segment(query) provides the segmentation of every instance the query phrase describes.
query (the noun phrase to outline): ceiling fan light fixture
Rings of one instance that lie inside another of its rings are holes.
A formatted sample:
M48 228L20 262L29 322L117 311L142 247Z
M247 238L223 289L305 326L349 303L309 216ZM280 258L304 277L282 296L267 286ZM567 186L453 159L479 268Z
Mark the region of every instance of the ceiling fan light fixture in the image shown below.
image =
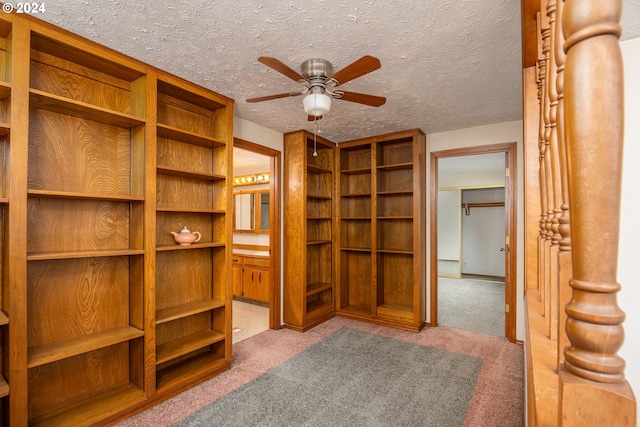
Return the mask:
M317 117L326 115L330 111L332 99L331 97L324 93L310 93L304 97L303 102L304 111L308 115Z

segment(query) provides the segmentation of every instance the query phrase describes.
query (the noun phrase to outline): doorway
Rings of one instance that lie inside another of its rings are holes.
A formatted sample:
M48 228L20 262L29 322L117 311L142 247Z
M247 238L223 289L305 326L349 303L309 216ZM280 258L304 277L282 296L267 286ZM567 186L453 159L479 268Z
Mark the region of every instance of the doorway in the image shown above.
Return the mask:
M244 243L238 245L234 236L234 254L236 248L253 249L268 255L268 291L266 297L266 304L268 308L268 329L280 329L281 321L280 316L281 308L280 281L281 273L280 269L281 225L281 192L280 183L281 155L280 151L238 138L234 138L234 176L236 172L236 163L240 163L240 158L236 159L237 148L248 155L243 162L250 165L252 158L257 159L265 157L268 164L269 183L267 191L258 191L259 196L255 200L260 202L260 207L255 209L261 212L262 220L255 225L259 228L264 227L265 217L268 211L268 231L261 232L263 237L267 237L268 243L264 245L264 240L258 240L256 245ZM258 307L245 307L237 312L251 314L261 312L253 309ZM267 172L256 170L252 172L260 173ZM264 208L268 198L268 208ZM240 171L249 169L239 168ZM238 190L234 186L234 193ZM235 237L241 233L234 233ZM268 197L263 193L268 192Z
M450 267L439 266L438 255L439 223L450 221L450 217L439 217L439 198L437 189L453 185L447 182L438 182L446 180L439 175L439 160L458 158L470 160L475 156L480 156L486 154L497 154L503 163L504 207L504 226L503 243L500 247L504 260L504 335L512 342L516 342L516 315L515 311L516 277L516 246L515 242L516 220L516 196L515 191L516 143L508 143L432 152L430 162L430 186L433 190L430 195L430 290L429 295L430 325L435 326L439 324L438 307L438 290L439 270ZM459 262L452 274L462 274L463 261L461 251L448 257ZM465 209L460 196L446 198L453 204L457 205L457 209ZM490 187L479 174L475 186L480 188L484 184ZM469 172L468 166L463 172Z

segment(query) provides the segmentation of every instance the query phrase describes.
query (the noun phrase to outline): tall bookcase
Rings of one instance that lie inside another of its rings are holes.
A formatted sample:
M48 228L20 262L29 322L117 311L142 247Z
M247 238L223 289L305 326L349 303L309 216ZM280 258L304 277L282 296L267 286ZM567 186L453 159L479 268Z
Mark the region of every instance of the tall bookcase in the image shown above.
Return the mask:
M158 390L169 389L215 367L225 367L231 360L231 343L229 339L231 314L230 300L230 229L228 216L230 197L229 182L232 148L227 146L229 127L227 106L225 102L202 90L189 86L167 75L160 75L157 86L156 247L156 377ZM178 232L185 226L201 233L201 241L187 246L176 245L171 231Z
M1 257L0 330L0 425L88 425L110 422L166 398L231 366L231 163L234 101L30 17L7 14L0 17L0 244ZM190 246L177 246L170 231L179 231L185 226L201 232L203 240Z
M286 267L283 272L284 280L284 295L283 304L285 325L293 330L304 331L334 316L333 254L333 211L334 143L304 131L299 131L284 135L285 180L284 186L284 260Z
M9 310L8 278L6 265L8 265L6 245L6 234L8 206L9 201L8 194L8 160L10 153L10 120L11 70L11 45L12 23L4 20L0 19L0 421L7 416L6 411L9 401L9 386L7 382L9 368L8 355L6 350L10 348L9 343L9 318L7 314Z
M131 403L144 401L144 332L143 319L144 265L143 230L146 76L137 66L123 62L117 63L101 58L47 32L32 31L29 71L29 116L27 204L27 277L26 290L28 419L32 425L62 424L81 415L90 422L103 416L105 411L116 411Z
M336 163L338 167L337 192L339 204L336 220L339 225L336 288L337 299L336 310L342 316L400 327L411 330L419 330L424 326L425 310L425 276L424 257L426 246L425 225L426 215L424 188L426 184L425 136L419 129L339 143Z

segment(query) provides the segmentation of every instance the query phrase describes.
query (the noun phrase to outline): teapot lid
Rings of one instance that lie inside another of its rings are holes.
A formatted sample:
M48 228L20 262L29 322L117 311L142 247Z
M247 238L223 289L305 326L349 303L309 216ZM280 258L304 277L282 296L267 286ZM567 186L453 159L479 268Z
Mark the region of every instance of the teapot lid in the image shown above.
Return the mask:
M189 229L188 230L187 226L183 226L185 227L181 230L181 233L191 233Z

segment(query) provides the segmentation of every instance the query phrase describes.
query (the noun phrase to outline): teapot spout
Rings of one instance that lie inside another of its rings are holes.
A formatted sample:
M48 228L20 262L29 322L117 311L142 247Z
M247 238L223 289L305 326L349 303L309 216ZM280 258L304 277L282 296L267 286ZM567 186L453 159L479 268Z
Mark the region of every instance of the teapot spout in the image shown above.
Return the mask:
M179 233L173 231L170 233L174 236L175 236Z

